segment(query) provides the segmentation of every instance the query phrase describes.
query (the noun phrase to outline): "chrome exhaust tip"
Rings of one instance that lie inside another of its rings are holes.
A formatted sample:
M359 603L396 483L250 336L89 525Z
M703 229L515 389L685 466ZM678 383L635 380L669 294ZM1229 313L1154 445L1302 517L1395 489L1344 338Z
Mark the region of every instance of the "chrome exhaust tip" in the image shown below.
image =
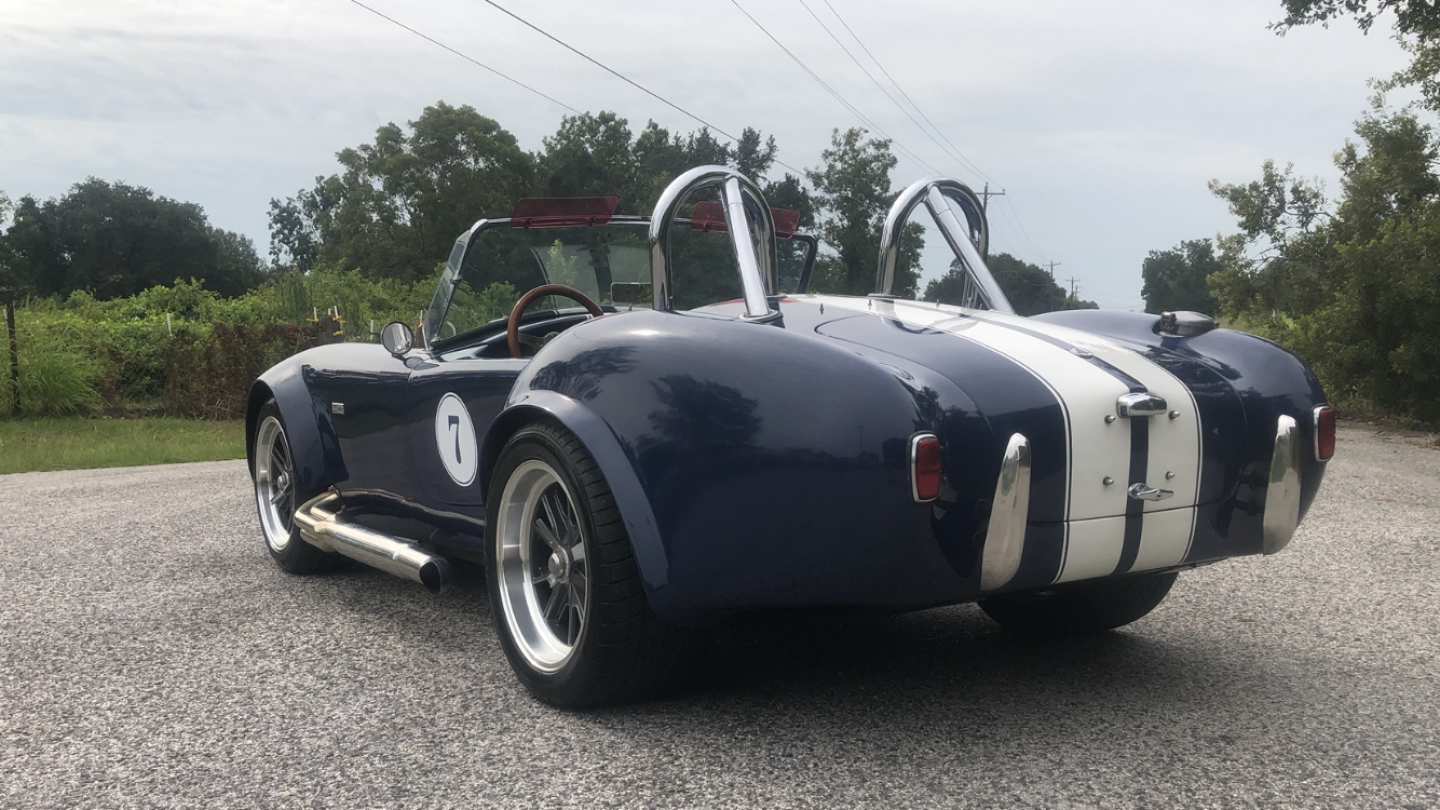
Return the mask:
M344 520L339 511L341 500L335 492L326 492L307 501L295 512L294 520L304 541L324 551L341 555L390 574L422 584L428 591L439 594L452 580L451 566L446 559L422 550L410 542Z

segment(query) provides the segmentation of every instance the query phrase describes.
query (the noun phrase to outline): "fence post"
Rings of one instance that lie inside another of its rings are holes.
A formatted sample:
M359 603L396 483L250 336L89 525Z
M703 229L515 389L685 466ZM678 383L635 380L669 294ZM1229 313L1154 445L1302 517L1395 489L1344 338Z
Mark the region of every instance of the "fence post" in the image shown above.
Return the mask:
M18 354L18 341L16 325L16 314L14 296L6 296L5 307L5 318L9 349L10 380L12 388L12 414L18 416L20 412L20 372Z

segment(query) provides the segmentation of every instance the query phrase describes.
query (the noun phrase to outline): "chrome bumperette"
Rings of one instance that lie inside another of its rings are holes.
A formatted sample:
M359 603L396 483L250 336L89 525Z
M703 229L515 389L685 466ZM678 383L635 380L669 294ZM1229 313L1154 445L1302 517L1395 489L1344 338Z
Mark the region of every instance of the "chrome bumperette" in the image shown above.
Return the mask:
M996 485L981 561L981 592L996 591L1010 582L1018 571L1023 555L1028 516L1031 476L1031 452L1028 440L1024 435L1017 433L1011 436L1005 451Z
M1122 418L1129 418L1133 416L1147 417L1161 414L1167 412L1168 404L1164 398L1147 392L1132 392L1118 396L1116 403L1117 415Z
M1301 453L1301 438L1296 419L1287 415L1278 416L1273 453L1268 476L1262 522L1262 550L1264 554L1273 554L1283 549L1289 542L1299 522Z
M307 501L295 511L294 520L304 541L324 551L336 553L390 574L420 583L433 592L441 591L450 577L449 564L444 558L426 552L407 542L344 520L339 511L340 497L333 492L326 492Z
M778 263L773 216L758 186L743 174L724 166L708 165L694 168L680 175L665 188L656 204L650 221L649 234L654 310L667 312L671 309L668 260L669 234L679 207L696 190L710 185L721 184L722 207L739 269L746 308L746 319L767 320L779 314L770 308L767 293L778 289L777 276ZM758 215L753 218L747 215L746 198L750 200ZM757 254L751 237L758 237L762 250Z
M1312 447L1313 457L1318 461L1324 463L1328 462L1329 458L1322 458L1320 452L1320 429L1322 414L1333 410L1329 405L1318 405L1312 409L1311 433L1312 437Z
M988 223L979 197L967 186L954 179L932 176L913 183L898 195L891 207L883 227L878 260L876 294L892 295L902 235L911 215L917 206L924 204L937 224L943 237L978 288L978 294L992 310L1013 313L1013 308L984 262L983 255L988 248ZM968 223L961 223L949 203L953 199L965 212Z

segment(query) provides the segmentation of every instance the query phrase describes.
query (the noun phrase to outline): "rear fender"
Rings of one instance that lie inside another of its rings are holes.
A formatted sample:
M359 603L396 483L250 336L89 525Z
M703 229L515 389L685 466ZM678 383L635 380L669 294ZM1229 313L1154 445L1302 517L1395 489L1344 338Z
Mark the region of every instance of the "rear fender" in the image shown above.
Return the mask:
M551 390L525 390L512 395L510 402L493 422L482 443L479 485L488 494L489 480L501 450L510 437L524 425L540 421L549 421L564 428L577 437L598 465L615 499L628 533L643 582L653 598L669 583L669 567L666 553L648 497L633 466L612 429L600 416L573 398Z

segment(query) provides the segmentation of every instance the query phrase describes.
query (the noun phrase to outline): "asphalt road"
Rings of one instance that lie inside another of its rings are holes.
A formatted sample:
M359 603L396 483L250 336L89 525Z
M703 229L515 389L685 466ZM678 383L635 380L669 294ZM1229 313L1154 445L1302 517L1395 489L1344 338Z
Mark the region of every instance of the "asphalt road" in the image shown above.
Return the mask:
M307 580L282 574L264 557L242 462L0 476L0 807L177 806L817 807L937 805L1083 807L1435 807L1440 804L1440 500L1440 450L1357 427L1344 431L1320 499L1289 549L1275 558L1238 560L1188 573L1156 613L1125 631L1094 639L1035 645L1012 641L970 606L892 617L792 616L723 631L710 641L702 677L664 701L590 714L559 713L530 700L513 680L490 628L490 610L477 578L438 598L409 583L361 570Z

